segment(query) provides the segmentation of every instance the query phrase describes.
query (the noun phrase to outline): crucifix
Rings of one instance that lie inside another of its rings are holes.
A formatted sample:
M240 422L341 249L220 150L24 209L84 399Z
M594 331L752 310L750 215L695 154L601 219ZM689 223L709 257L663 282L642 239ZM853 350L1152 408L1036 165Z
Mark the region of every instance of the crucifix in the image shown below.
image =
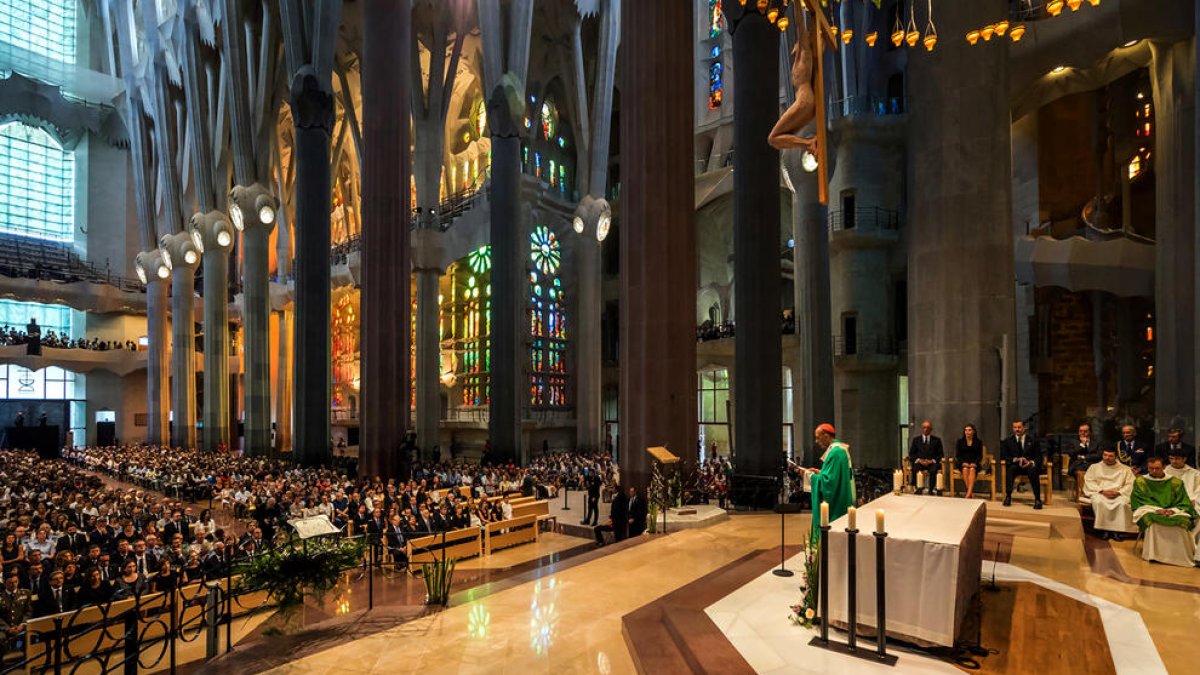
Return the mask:
M807 30L804 21L796 20L798 36L793 52L792 83L796 91L795 103L785 111L770 134L769 144L779 149L804 148L817 159L819 202L825 206L828 202L828 182L827 139L824 96L823 51L826 44L836 51L838 47L836 31L829 23L819 5L821 0L799 0L800 8L812 18L811 25ZM816 128L816 137L802 137L798 134L808 123L814 121Z

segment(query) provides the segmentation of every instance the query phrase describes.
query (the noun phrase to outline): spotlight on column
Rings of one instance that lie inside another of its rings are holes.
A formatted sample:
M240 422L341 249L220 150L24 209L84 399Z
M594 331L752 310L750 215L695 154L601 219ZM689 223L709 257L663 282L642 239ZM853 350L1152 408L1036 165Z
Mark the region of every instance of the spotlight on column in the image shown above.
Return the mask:
M802 168L807 172L811 173L817 170L819 165L817 157L812 153L808 151L805 151L802 156L801 161Z
M216 210L205 213L198 213L193 215L191 219L191 234L197 249L201 254L205 251L227 252L233 241L233 229L225 214Z
M266 226L271 230L276 218L277 202L268 189L257 183L250 186L235 186L230 193L230 215L234 225L239 231L257 224Z
M166 256L187 267L193 267L199 264L201 247L197 246L196 240L193 236L194 230L162 236L160 244Z
M578 234L582 234L585 228L585 225L583 220L579 215L575 215L573 219L573 225L574 231Z
M603 242L611 229L611 208L606 199L593 197L589 195L585 195L577 206L573 220L574 229L579 234L586 236L591 234L585 234L590 228L594 228L594 235L599 242Z
M152 281L166 279L170 276L171 270L166 251L160 248L139 253L135 259L135 270L139 279L144 285Z
M606 239L611 227L611 213L607 201L604 204L604 210L601 214L597 222L597 241L602 242Z

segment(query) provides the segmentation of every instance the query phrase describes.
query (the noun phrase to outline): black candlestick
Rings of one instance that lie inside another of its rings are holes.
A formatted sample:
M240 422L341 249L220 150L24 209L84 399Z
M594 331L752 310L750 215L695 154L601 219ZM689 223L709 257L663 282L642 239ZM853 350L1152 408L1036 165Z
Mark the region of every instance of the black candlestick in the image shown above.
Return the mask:
M847 576L848 626L849 630L848 643L848 649L853 652L857 649L857 608L856 604L857 596L857 572L856 547L857 529L846 528L848 565Z
M886 643L886 599L885 576L885 541L887 536L887 532L875 532L876 544L876 586L875 590L877 602L877 653L880 660L887 660Z
M780 553L781 561L780 568L773 571L774 575L782 577L791 577L794 573L790 570L786 569L785 562L785 517L786 509L779 508L781 528Z
M829 610L828 595L828 550L830 525L820 525L821 536L819 544L819 585L820 619L821 623L820 632L820 639L828 645Z

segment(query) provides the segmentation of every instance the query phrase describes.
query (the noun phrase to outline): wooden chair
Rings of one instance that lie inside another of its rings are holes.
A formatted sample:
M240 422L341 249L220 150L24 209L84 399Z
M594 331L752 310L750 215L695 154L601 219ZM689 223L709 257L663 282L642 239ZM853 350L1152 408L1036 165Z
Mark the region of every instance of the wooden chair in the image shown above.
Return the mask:
M988 500L997 500L995 461L989 450L984 446L981 462L975 477L975 485L982 483L988 486ZM947 476L945 481L951 496L958 497L957 481L963 481L962 471L955 466L957 462L956 457L944 458L944 472Z
M1073 498L1077 502L1082 498L1083 488L1082 472L1076 472L1076 475L1070 475L1069 469L1072 459L1071 455L1067 453L1062 453L1059 455L1060 467L1060 478L1064 491L1067 486L1066 480L1071 479L1073 486Z
M1044 470L1039 476L1039 481L1042 485L1043 490L1044 504L1049 505L1052 503L1053 490L1053 461L1046 461L1044 464ZM1007 486L1007 460L1000 460L1001 486ZM1024 476L1017 476L1014 482L1014 486L1020 482L1028 479Z

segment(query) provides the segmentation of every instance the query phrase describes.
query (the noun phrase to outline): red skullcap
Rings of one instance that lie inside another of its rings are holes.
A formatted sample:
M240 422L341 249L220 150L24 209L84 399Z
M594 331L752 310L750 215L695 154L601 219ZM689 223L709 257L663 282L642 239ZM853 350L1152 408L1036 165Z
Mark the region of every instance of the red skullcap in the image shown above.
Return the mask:
M816 432L821 433L821 432L829 434L831 436L835 436L836 434L835 428L831 424L827 423L822 423L816 428Z

